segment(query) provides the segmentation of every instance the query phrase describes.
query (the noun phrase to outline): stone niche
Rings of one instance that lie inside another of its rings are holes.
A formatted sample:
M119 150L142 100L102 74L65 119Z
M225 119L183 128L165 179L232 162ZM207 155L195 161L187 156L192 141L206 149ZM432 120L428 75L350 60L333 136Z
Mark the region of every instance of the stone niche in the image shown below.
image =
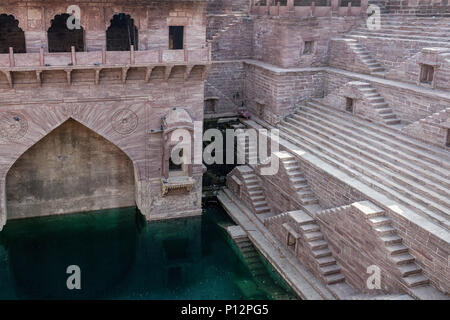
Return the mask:
M192 119L184 108L174 107L169 111L167 115L162 118L163 138L163 155L162 176L161 180L162 186L162 195L164 196L170 193L179 193L190 192L195 183L193 176L194 130L194 124Z
M450 76L447 75L450 73L450 48L434 47L424 48L417 58L417 63L420 68L418 75L417 82L418 85L434 88L443 89L450 89Z

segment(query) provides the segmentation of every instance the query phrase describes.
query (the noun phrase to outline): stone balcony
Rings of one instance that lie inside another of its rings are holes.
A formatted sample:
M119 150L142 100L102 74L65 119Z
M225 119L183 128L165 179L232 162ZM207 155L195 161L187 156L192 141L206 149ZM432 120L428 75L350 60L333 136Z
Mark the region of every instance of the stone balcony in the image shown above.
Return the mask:
M152 75L152 71L158 68L164 68L164 80L166 81L170 78L173 68L178 67L184 68L184 79L188 80L192 70L196 67L202 68L202 79L204 79L211 63L211 53L209 47L196 49L168 50L155 50L135 51L132 47L130 51L108 51L76 52L72 47L72 52L54 53L47 53L42 49L36 53L14 53L11 47L9 54L0 54L0 73L4 74L10 87L13 88L14 84L15 74L27 74L35 79L39 86L42 82L42 77L45 73L65 71L67 75L67 82L70 86L72 82L72 73L78 71L87 71L92 70L94 77L95 84L99 84L101 71L114 69L121 71L121 80L124 84L127 80L128 70L139 68L144 70L141 81L149 82Z
M307 18L313 17L344 16L360 16L365 15L368 7L368 0L361 0L361 6L352 6L350 2L347 6L340 6L338 0L326 0L326 5L321 5L321 0L311 1L311 5L295 5L293 0L287 0L286 4L282 5L276 0L266 0L265 5L259 5L258 0L251 0L251 6L250 13L254 15L274 17L284 17Z

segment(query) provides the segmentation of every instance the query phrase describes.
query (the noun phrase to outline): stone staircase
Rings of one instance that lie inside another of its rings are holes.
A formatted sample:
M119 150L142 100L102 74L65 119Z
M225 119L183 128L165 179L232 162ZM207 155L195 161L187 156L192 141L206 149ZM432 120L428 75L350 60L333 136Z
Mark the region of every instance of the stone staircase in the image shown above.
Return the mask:
M374 112L379 121L383 123L388 126L392 126L397 128L401 124L401 120L397 118L396 114L394 113L392 109L385 100L378 92L375 88L372 87L370 83L362 82L357 82L356 86L362 95L364 100L368 105L370 109Z
M243 18L248 17L248 15L233 15L230 20L223 25L208 39L207 38L207 43L211 43L216 42L222 37L222 35L229 31L231 28L243 22Z
M302 249L297 249L297 254L304 257L304 262L306 260L305 256L308 256L313 262L313 266L310 266L318 272L327 285L331 285L344 282L345 278L335 260L321 231L319 226L312 217L303 211L294 211L289 213L290 217L289 222L285 222L283 226L290 234L302 241Z
M250 166L251 167L255 167L258 163L258 148L257 143L251 143L251 139L245 136L245 130L241 130L243 131L237 131L237 136L243 138L238 138L237 141L238 155L238 159L240 159L240 153L243 152L244 154L244 163Z
M281 163L285 171L289 178L289 181L292 187L296 194L297 198L303 206L311 208L320 208L318 205L319 201L308 183L297 161L294 156L286 152L282 152L280 157Z
M272 279L257 250L253 244L248 237L237 239L234 240L240 252L242 258L250 273L260 288L271 298L275 300L288 300L297 299L294 295L287 292L281 287L277 284Z
M264 191L262 187L259 179L255 172L251 169L242 175L247 190L249 195L253 210L258 217L264 220L264 219L273 215L264 195Z
M393 226L390 218L386 216L384 210L373 210L366 214L368 221L383 243L390 256L390 258L394 263L400 274L405 285L410 288L429 284L429 280L423 275L422 270L415 262L415 258L409 253L409 249L403 244L403 240L397 233Z
M358 58L363 65L367 68L371 75L379 76L380 77L384 77L386 70L377 60L373 58L369 51L360 43L357 40L353 39L346 38L346 42L349 47L352 51Z
M310 153L332 166L337 170L349 175L367 187L397 202L413 212L422 216L448 230L450 226L450 200L448 196L450 192L450 178L448 173L450 169L450 154L444 150L428 145L404 135L395 130L380 126L352 116L345 113L322 105L317 100L311 100L296 113L287 118L279 125L280 137Z

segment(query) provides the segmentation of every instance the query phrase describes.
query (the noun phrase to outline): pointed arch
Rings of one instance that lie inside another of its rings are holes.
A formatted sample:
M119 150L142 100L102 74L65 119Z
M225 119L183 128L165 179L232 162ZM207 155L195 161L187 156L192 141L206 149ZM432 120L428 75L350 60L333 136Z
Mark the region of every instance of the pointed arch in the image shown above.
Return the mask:
M13 15L1 14L0 17L0 54L8 53L11 46L15 53L26 53L25 35L23 30L19 26L19 22Z
M84 30L82 26L80 26L80 29L76 29L70 30L67 26L67 22L70 16L68 13L62 13L64 14L57 15L51 21L51 25L47 32L48 42L48 48L49 52L70 52L73 45L76 51L80 52L85 51L84 34Z
M3 225L8 218L26 217L87 211L120 207L134 206L137 187L137 179L136 168L131 158L116 144L73 118L68 118L23 151L15 160L6 173L0 184L0 189L3 195L2 215L0 219Z
M130 15L123 13L115 14L110 21L110 25L106 31L107 45L107 51L129 51L132 44L135 50L138 50L139 31L135 25L134 20Z

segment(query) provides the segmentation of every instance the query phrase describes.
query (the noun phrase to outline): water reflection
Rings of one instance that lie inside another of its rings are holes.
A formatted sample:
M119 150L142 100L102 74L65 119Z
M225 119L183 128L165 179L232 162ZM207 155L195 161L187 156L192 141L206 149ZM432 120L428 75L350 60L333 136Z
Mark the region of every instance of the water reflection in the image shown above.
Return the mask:
M228 240L223 227L231 223L219 208L208 209L203 217L158 222L147 224L141 215L132 208L89 213L11 221L0 234L0 298L5 299L191 299L231 299L268 298L267 292L260 290L245 264L241 261ZM66 284L69 275L65 272L69 265L78 265L81 269L81 290L68 290Z

